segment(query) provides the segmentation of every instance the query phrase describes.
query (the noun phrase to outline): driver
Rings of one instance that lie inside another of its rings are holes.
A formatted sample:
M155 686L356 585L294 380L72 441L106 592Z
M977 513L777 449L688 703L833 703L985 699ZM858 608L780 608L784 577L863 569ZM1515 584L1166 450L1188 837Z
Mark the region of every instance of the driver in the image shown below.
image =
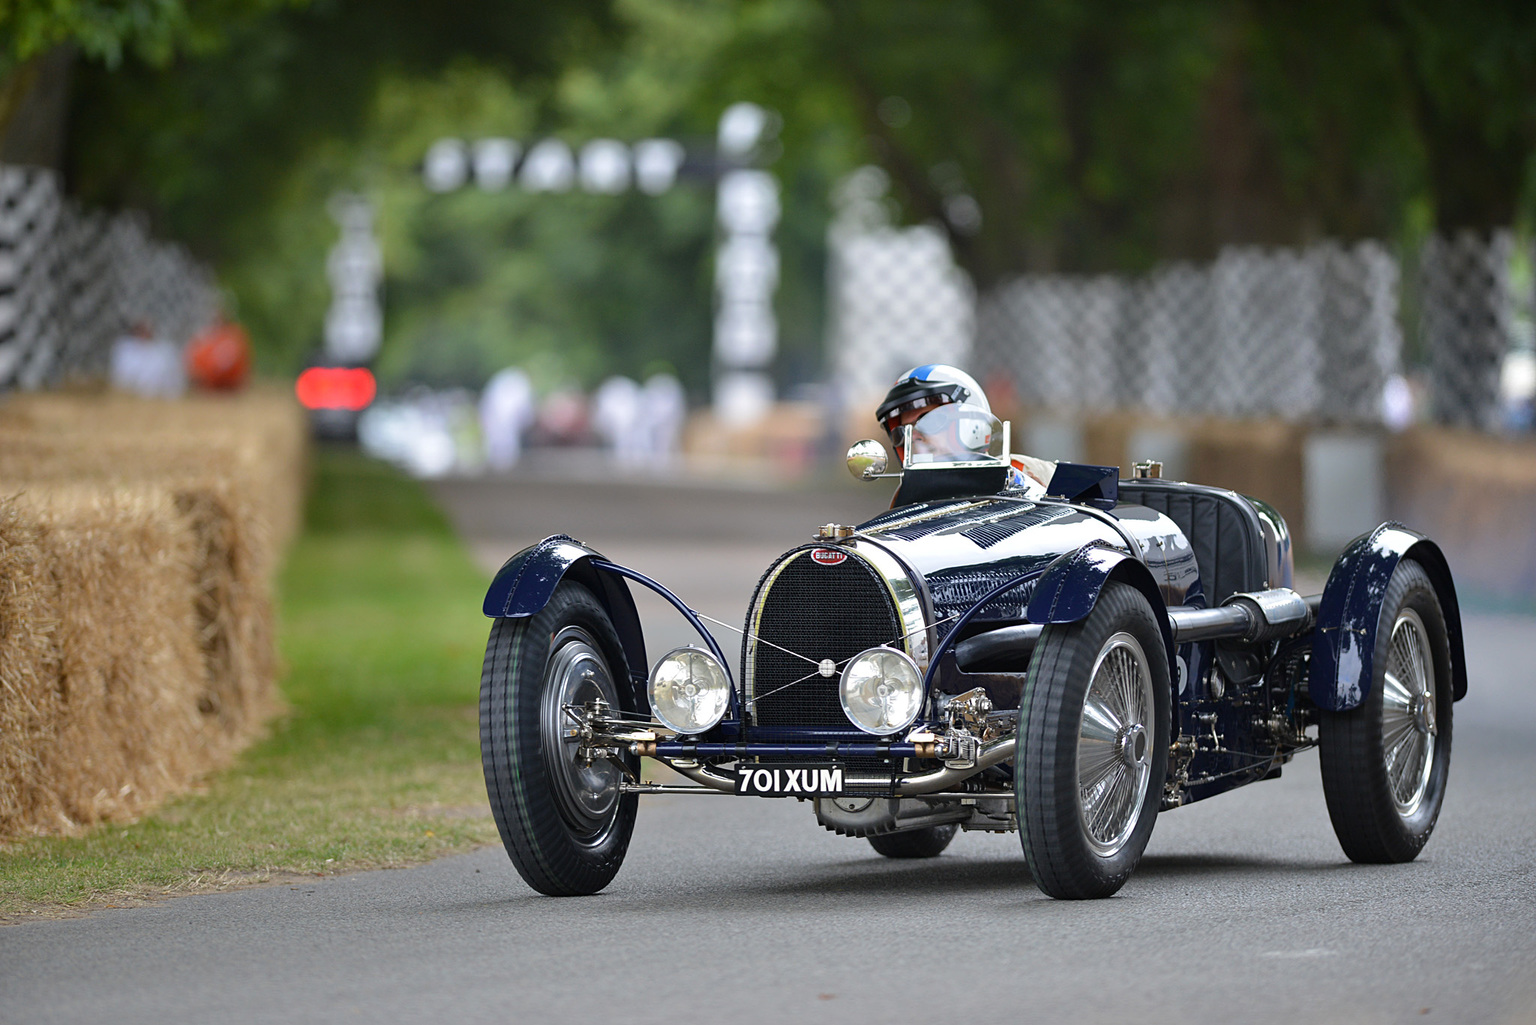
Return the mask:
M999 423L978 383L971 376L952 366L941 364L920 365L900 376L876 411L876 417L889 436L899 462L906 462L903 427L913 425L913 462L962 460L989 455ZM1010 454L1009 490L1042 491L1055 470L1056 463L1020 454Z

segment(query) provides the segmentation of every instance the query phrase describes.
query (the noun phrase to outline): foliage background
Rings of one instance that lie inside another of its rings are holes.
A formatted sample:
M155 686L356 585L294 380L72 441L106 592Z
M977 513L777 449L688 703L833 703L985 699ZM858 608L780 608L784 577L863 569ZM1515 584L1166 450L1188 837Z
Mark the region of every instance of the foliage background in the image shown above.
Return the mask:
M337 189L361 190L379 205L387 261L385 381L477 384L501 364L524 362L544 387L673 365L696 395L707 385L713 202L707 185L681 186L662 198L425 192L415 173L425 148L439 136L678 138L707 149L720 111L737 98L760 102L781 113L783 129L766 154L785 187L781 280L782 384L820 375L828 198L842 174L871 161L888 171L898 220L941 224L979 287L1023 271L1137 270L1163 259L1208 259L1222 244L1290 245L1327 237L1411 243L1428 232L1524 225L1536 203L1536 7L1493 0L1236 0L587 0L558 4L472 0L438 9L399 0L0 0L0 127L42 55L76 52L64 163L72 190L89 202L149 209L160 227L217 264L270 372L292 373L316 347L327 293L322 260L337 231L324 206Z

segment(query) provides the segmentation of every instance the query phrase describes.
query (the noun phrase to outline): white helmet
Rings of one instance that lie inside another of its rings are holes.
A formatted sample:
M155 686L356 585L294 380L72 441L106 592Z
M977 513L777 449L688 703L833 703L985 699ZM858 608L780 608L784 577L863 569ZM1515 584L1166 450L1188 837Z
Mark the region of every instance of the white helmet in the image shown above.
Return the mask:
M957 458L986 453L1000 425L991 412L989 403L979 384L968 374L952 366L941 364L929 364L916 367L899 377L877 410L876 415L900 454L902 445L902 427L909 422L930 427L926 433L935 439L941 431L953 441L947 448L958 446L958 451L942 450L932 453L942 458ZM911 413L953 406L938 415L925 411L914 421Z

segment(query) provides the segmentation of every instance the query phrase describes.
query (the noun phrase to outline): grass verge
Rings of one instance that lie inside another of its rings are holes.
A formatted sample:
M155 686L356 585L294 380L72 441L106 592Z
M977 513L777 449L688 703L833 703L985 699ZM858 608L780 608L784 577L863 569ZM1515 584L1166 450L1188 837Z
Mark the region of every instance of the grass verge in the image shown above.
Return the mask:
M284 684L289 712L231 768L133 824L103 827L79 838L32 838L0 847L0 922L15 922L283 878L408 865L496 840L480 774L475 706L486 625L478 612L485 581L422 488L380 464L340 450L318 452L304 530L289 553L279 587Z

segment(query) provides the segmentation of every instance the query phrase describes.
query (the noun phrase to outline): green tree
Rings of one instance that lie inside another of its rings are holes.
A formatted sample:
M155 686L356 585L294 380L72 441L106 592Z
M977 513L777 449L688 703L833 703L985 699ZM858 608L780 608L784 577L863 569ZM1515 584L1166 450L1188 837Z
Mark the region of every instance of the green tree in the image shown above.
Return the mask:
M1530 158L1536 142L1536 8L1494 0L1447 5L1424 0L1254 0L1233 4L1202 0L1126 3L1115 0L958 0L940 5L914 0L744 0L743 11L780 11L779 57L763 63L773 69L795 61L820 94L835 90L862 133L862 155L890 171L908 219L944 224L958 258L982 285L1019 271L1127 269L1170 258L1208 258L1222 244L1292 244L1319 237L1392 237L1405 231L1413 210L1427 205L1442 230L1510 224L1531 184Z
M193 5L174 0L7 0L0 4L0 161L56 166L61 159L66 128L70 79L79 56L115 70L127 59L162 68L180 53L204 53L218 49L229 26L304 0L209 0Z
M818 364L827 195L839 176L868 161L888 170L904 218L940 224L981 288L1019 272L1141 269L1161 259L1206 259L1224 244L1294 244L1321 237L1401 237L1424 226L1485 229L1517 220L1532 189L1536 7L1481 0L1450 6L1423 0L1114 0L593 0L561 5L473 0L440 10L400 0L319 0L300 8L227 0L218 38L157 64L129 48L116 70L94 61L81 76L74 111L70 179L88 201L149 208L161 228L216 261L265 347L266 366L290 367L316 340L327 293L320 262L335 233L323 205L335 189L363 189L382 203L390 329L383 366L394 374L470 382L495 364L553 354L550 373L583 378L671 361L700 387L708 353L712 209L707 189L663 197L427 195L414 165L438 135L682 137L707 147L720 109L735 98L761 101L784 115L774 167L785 187L780 304L785 378L813 376Z

